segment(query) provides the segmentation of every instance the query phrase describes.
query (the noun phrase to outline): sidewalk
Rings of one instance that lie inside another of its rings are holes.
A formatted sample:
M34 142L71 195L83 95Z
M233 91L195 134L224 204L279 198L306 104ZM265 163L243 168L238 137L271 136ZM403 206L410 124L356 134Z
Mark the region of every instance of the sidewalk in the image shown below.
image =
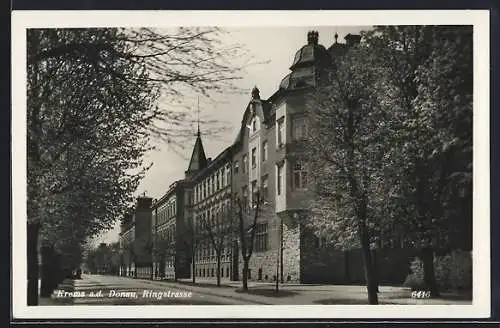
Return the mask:
M356 285L323 285L279 284L279 293L275 293L275 283L270 282L248 281L248 291L242 292L242 281L221 280L221 287L216 287L216 279L197 279L193 286L191 279L181 279L176 282L171 280L154 280L126 277L119 277L119 279L134 280L159 288L166 287L206 295L225 298L256 305L324 305L367 304L366 286ZM442 304L471 304L472 300L464 298L461 299L455 295L443 294L443 298L435 299L411 299L411 292L409 288L393 286L379 286L379 304L425 305ZM101 284L90 277L83 277L79 280L66 279L58 288L67 291L83 291L94 288ZM52 302L61 304L56 299L50 299L40 300L40 304L57 305Z
M316 304L320 305L349 304L367 304L366 286L354 285L312 285L290 284L279 284L279 293L275 293L275 284L267 282L258 282L252 281L248 283L249 290L245 292L241 291L242 281L221 281L221 286L216 288L216 281L208 279L197 279L194 286L191 279L183 279L176 281L140 280L154 284L161 283L191 291L216 296L231 298L255 304L268 305L295 305ZM410 289L405 287L389 286L379 286L379 304L420 305L459 304L472 304L471 300L458 298L449 294L442 298L436 299L412 299Z

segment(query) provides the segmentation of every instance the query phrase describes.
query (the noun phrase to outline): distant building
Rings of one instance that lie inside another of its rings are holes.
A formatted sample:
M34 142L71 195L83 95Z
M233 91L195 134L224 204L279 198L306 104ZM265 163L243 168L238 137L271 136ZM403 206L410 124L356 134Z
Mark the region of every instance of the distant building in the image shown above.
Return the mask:
M166 194L159 199L154 201L152 205L152 215L153 221L151 229L153 244L153 276L157 279L182 278L189 278L190 274L191 258L191 253L190 246L191 240L190 235L190 225L186 217L186 200L187 194L184 181L180 180L173 183L169 188Z
M194 274L199 277L216 277L216 253L211 238L207 235L209 232L205 225L209 222L215 222L220 214L228 210L231 205L231 146L217 156L213 161L209 160L204 168L191 177L190 180L193 187L193 200L192 204L194 231L194 247L195 251L194 256ZM227 244L222 248L221 265L221 276L225 278L229 278L234 268L237 268L237 258L232 257L232 248L231 244ZM216 239L220 238L217 234L217 230L211 231Z
M150 278L152 263L152 237L151 233L152 215L151 204L152 206L152 198L148 197L138 197L135 206L125 216L122 221L121 227L121 231L119 235L120 252L121 256L120 275L127 276Z

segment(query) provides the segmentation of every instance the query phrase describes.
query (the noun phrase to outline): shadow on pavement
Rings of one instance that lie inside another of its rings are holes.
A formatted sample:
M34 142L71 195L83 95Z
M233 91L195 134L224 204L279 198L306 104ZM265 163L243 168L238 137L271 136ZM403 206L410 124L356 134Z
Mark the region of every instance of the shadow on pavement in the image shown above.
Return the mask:
M243 289L239 288L235 290L236 293L254 295L270 297L291 297L300 293L297 292L288 290L280 290L276 293L275 289L251 288L247 289L249 290L244 291Z
M161 281L167 282L176 283L188 286L202 287L209 288L234 288L234 287L221 283L222 284L218 287L216 284L210 283L205 283L201 282L199 283L197 282L195 283L183 281L179 281L175 282L174 280L163 280Z
M313 302L314 304L329 305L368 305L368 300L354 299L345 299L334 298L330 299L327 299L317 300ZM383 299L378 301L380 305L389 304L397 305L399 303L391 302Z

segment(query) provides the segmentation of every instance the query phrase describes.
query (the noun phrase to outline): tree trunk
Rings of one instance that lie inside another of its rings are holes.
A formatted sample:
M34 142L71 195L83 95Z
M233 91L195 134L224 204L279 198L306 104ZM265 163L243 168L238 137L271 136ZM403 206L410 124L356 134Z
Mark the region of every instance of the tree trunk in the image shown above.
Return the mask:
M365 279L367 288L368 296L368 301L370 305L377 305L378 303L377 287L376 282L374 278L373 265L372 260L368 233L363 221L361 224L360 231L362 250L364 266Z
M249 263L248 259L243 259L243 272L242 276L243 286L243 290L246 291L248 290L248 271Z
M217 254L217 286L220 287L221 285L221 258L220 254Z
M234 281L238 281L239 279L239 250L237 242L234 242L232 250L232 259L231 276L231 280Z
M38 305L39 287L39 274L38 251L38 245L39 223L28 223L27 228L27 274L28 278L27 287L27 305L30 306Z
M436 280L434 266L434 253L432 247L426 247L422 249L422 258L424 270L424 282L426 286L429 290L432 297L439 297L440 295L438 287Z
M378 272L377 257L377 253L375 249L373 249L372 252L372 259L371 259L373 270L373 278L375 286L376 292L379 293L379 279Z
M194 248L193 246L192 257L192 283L195 284L196 282L196 260L195 255Z
M41 248L41 256L42 260L41 273L41 280L40 297L50 297L53 290L55 289L59 274L54 250L52 246L48 245L43 245Z

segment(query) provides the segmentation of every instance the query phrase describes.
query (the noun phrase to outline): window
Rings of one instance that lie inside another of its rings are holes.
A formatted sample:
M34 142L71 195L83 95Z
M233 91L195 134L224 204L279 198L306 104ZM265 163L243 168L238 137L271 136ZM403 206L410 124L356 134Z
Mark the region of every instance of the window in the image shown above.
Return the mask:
M248 161L247 155L245 155L247 154L243 155L242 160L243 163L242 166L243 164L242 168L242 172L245 173L247 169Z
M267 200L268 198L268 177L266 174L262 179L262 198L263 200Z
M284 164L282 164L277 166L277 194L280 195L282 194L283 184L283 176Z
M231 179L231 172L230 165L227 165L226 170L226 185L230 185Z
M255 239L255 251L258 252L262 252L267 250L268 248L268 225L267 223L263 223L261 224L257 224L256 226Z
M262 160L263 162L267 160L268 154L268 145L267 141L264 141L262 145Z
M251 152L251 160L252 168L255 168L256 166L256 148L253 148Z
M293 180L294 188L297 189L306 189L307 187L308 180L307 179L307 171L304 164L300 161L299 161L295 163L295 164L293 172Z
M256 132L257 128L257 124L255 116L252 120L252 131L255 132Z
M278 146L282 146L284 144L285 138L284 120L284 116L277 121L278 128L277 129L277 134L278 132L277 138Z
M210 179L212 187L211 186L212 193L215 193L216 189L215 188L216 184L215 186L215 177L213 174Z
M255 179L251 184L251 188L252 204L256 201L257 201L257 182Z
M248 204L248 188L249 187L246 186L242 187L242 196L243 208L245 208Z
M307 136L307 122L305 117L296 117L298 118L294 118L292 123L293 127L293 136L294 140L302 140L306 138Z
M237 174L239 169L239 163L240 162L236 161L234 163L234 173Z
M220 183L220 173L221 172L217 171L216 178L216 188L217 192L219 190L221 186Z

